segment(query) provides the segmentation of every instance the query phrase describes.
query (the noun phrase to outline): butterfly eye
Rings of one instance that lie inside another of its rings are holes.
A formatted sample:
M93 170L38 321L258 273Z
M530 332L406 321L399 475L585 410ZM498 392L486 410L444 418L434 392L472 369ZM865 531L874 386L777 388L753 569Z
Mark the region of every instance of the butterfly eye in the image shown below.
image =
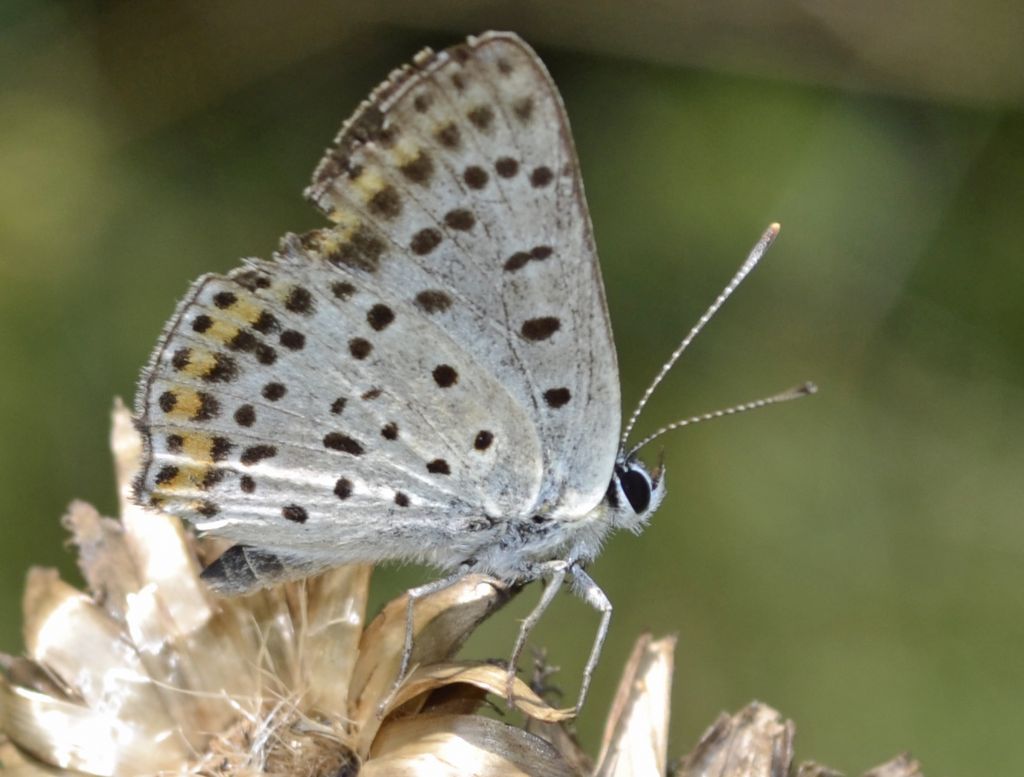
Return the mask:
M651 498L651 482L646 474L638 470L627 470L619 474L619 482L626 497L634 511L638 515L644 512L650 504Z

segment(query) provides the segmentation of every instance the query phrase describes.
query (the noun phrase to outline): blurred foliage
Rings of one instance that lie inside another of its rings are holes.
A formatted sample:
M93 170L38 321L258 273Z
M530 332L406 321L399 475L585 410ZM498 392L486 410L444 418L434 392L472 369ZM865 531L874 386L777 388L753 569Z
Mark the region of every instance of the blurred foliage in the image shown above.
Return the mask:
M638 431L814 378L823 390L814 400L680 432L665 440L671 494L644 537L616 537L592 570L617 607L606 655L579 730L592 745L619 668L639 630L680 634L671 750L684 752L718 712L761 697L799 722L799 753L855 771L907 747L940 774L1004 773L1023 760L1024 524L1021 520L1024 404L1024 272L1018 230L1024 207L1024 117L1007 32L1014 22L993 2L962 20L929 11L916 20L879 15L820 19L789 3L772 12L737 3L703 13L695 6L572 5L446 4L397 5L389 11L327 3L284 13L285 4L180 3L62 4L7 2L0 17L0 426L0 650L18 651L19 595L30 564L56 565L74 578L58 518L70 498L86 498L110 514L115 504L106 438L112 396L132 397L135 378L178 296L202 272L228 270L244 255L268 255L280 234L319 224L298 194L338 125L378 81L425 43L441 47L487 27L514 28L539 46L563 92L576 133L619 347L627 408L770 220L785 226L773 253L697 343L651 404ZM565 595L537 632L572 696L596 621L584 606ZM466 648L473 655L502 657L537 590L530 589ZM379 602L430 573L412 568L381 571L375 594ZM674 61L666 43L676 32L689 43ZM935 42L955 32L958 48L940 49Z

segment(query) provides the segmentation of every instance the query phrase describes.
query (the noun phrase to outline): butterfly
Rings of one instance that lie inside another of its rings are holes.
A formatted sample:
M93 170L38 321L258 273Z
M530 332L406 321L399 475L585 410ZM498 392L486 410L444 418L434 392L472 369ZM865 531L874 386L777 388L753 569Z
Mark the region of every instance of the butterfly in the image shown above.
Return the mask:
M146 446L136 493L144 503L183 517L198 530L235 543L202 574L215 591L237 595L348 563L399 561L424 563L446 572L444 579L410 590L403 674L409 667L414 602L474 572L512 583L546 580L543 597L519 632L510 663L510 683L528 633L565 581L602 615L576 707L583 702L610 620L612 604L584 569L612 530L640 532L665 495L664 468L644 466L621 434L619 374L600 270L568 119L558 91L539 57L515 34L490 32L438 53L426 50L380 85L343 126L304 194L331 222L320 230L285 236L272 260L250 259L228 275L206 275L197 280L170 319L140 381L135 412ZM754 251L759 256L775 236L770 229Z

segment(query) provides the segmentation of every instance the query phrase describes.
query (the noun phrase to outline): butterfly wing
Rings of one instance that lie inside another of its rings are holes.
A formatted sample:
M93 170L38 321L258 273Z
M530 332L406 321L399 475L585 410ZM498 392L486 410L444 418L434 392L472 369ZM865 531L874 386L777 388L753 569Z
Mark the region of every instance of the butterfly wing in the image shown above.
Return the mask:
M397 234L396 248L411 247L419 262L444 277L455 290L478 303L455 312L450 327L480 366L501 376L503 385L530 416L541 437L544 477L535 506L548 505L571 517L589 511L606 491L615 456L620 422L620 397L616 359L601 277L573 141L561 97L542 62L522 40L509 33L489 33L436 55L425 53L382 85L346 126L316 172L307 196L344 229L373 213L375 197L390 202L389 185L402 192L401 206L410 205L393 220L374 218L380 232ZM393 278L401 284L400 267Z
M426 52L382 85L347 124L317 170L307 196L327 214L334 226L285 239L272 262L253 260L226 276L208 275L197 281L170 321L140 386L136 414L148 445L138 487L143 498L222 537L302 558L321 558L337 563L395 558L428 560L444 568L467 558L504 523L541 513L578 519L602 499L612 470L620 422L618 376L603 290L571 137L559 95L539 59L513 35L490 34L437 54Z

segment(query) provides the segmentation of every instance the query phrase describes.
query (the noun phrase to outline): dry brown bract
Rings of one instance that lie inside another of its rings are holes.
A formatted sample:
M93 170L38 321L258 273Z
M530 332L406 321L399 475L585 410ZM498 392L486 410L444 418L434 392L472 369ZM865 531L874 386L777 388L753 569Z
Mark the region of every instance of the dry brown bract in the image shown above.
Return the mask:
M416 610L414 670L379 717L377 713L399 667L405 627L405 596L393 601L368 625L364 624L370 567L346 567L244 598L216 599L207 592L197 573L219 547L193 539L175 518L140 509L130 501L130 483L139 461L140 443L124 408L116 406L112 436L121 502L121 521L103 518L87 504L74 502L64 520L78 550L88 595L61 581L54 570L32 569L24 595L26 658L0 657L0 773L27 776L81 774L133 777L148 775L284 775L304 777L491 775L629 777L665 775L674 639L639 639L613 703L598 760L594 765L562 724L569 712L554 708L517 679L514 704L527 720L525 728L495 718L485 700L488 693L503 697L507 672L499 665L451 660L467 636L511 595L499 581L477 576L421 601ZM677 777L787 774L790 767L793 726L770 709L756 705L710 728L695 752L670 772ZM918 777L916 763L906 760L878 768L871 777ZM826 777L831 772L806 764L800 777Z

